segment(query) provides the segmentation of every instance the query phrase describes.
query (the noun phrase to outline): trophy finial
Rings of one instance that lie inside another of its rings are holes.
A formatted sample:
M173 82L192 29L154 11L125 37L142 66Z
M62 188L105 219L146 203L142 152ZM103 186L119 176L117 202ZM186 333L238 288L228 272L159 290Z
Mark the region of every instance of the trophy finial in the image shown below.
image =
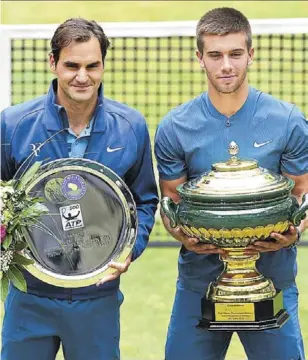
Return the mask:
M228 148L229 155L230 153L230 158L226 161L213 164L212 167L215 171L229 171L233 172L235 171L250 170L255 169L259 166L258 165L257 161L253 160L243 160L237 157L237 156L239 152L239 148L238 144L234 141L230 141ZM210 175L210 173L208 173L208 178Z
M233 156L237 155L239 151L239 148L236 142L232 141L231 142L229 145L229 154Z

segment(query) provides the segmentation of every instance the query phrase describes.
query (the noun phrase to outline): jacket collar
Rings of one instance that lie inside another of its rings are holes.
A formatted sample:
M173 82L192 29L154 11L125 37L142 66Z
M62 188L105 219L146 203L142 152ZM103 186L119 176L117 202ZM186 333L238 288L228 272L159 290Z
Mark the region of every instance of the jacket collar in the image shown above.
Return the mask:
M52 131L59 131L68 127L68 121L65 109L64 107L57 104L56 101L57 83L57 79L54 79L51 83L47 94L45 98L45 111L44 122L47 130ZM92 132L104 132L106 126L105 121L104 96L103 84L101 84L98 90L98 100L97 105L94 112L93 119L93 125Z

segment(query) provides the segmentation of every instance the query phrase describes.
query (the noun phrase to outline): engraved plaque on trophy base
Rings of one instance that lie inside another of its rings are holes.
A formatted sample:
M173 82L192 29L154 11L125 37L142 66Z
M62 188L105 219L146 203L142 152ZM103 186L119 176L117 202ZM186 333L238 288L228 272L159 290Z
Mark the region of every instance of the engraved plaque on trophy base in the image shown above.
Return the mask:
M234 302L226 303L216 303L209 300L204 296L201 301L202 309L202 318L197 326L198 328L205 329L212 331L255 331L279 328L290 318L283 306L283 300L282 291L277 291L276 296L272 299L265 300L260 302L248 302L238 303Z

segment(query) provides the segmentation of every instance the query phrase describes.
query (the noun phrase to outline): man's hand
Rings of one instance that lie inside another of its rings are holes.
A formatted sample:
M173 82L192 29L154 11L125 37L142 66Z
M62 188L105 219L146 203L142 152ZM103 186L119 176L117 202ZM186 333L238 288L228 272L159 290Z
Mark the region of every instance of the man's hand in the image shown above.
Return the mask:
M275 239L275 242L269 241L256 241L253 245L249 245L245 250L245 254L249 255L250 254L255 254L261 252L267 252L281 250L279 249L285 248L293 244L297 239L297 231L295 227L291 225L288 231L288 232L282 235L283 234L276 233L274 232L270 234L271 238Z
M201 242L196 238L187 236L182 230L180 227L177 227L173 229L169 228L169 231L172 236L183 244L187 250L194 252L198 254L220 254L222 255L226 253L223 249L219 248L214 245L210 244L205 244Z
M179 226L174 228L171 227L169 219L161 208L161 215L163 223L167 231L177 240L182 243L187 250L194 252L198 254L219 254L223 255L226 254L226 251L215 246L211 244L205 244L201 242L196 238L187 236L182 230ZM187 181L186 175L176 180L164 180L160 179L159 181L162 197L166 196L172 199L176 203L180 201L181 199L177 190L177 186L181 185Z
M129 255L127 259L126 259L124 263L110 262L109 264L109 268L112 268L116 270L110 274L108 274L102 279L95 284L98 286L103 284L106 282L111 281L116 279L121 275L127 271L131 263L131 259L132 255Z

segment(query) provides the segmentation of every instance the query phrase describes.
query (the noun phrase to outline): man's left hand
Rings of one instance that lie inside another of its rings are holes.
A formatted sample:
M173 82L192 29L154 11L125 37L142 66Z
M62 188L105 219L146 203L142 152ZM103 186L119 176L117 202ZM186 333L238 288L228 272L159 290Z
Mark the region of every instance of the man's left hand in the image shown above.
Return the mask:
M282 235L283 234L276 233L274 232L270 234L270 237L276 241L257 241L253 244L248 246L245 250L245 254L250 255L250 254L254 254L262 252L265 252L276 251L289 246L296 242L297 238L297 231L295 227L291 225L288 231L288 232Z
M116 270L110 274L107 274L103 279L99 280L96 284L98 286L103 284L106 282L111 281L116 279L124 273L127 272L128 269L131 263L131 259L132 255L129 255L127 259L126 259L124 263L110 262L109 264L109 268L112 268Z

